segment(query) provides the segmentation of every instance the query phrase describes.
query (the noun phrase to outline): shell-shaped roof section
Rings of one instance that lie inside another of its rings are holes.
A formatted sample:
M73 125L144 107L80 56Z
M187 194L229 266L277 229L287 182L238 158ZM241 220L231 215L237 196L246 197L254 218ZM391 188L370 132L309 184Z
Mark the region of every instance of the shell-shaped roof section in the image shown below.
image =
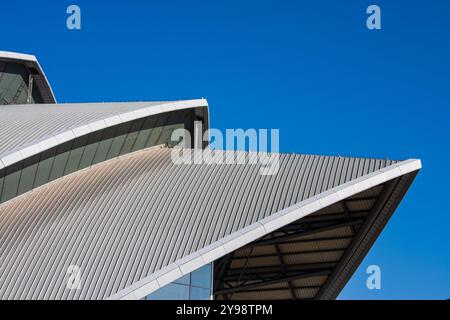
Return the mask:
M202 263L219 258L225 253L265 234L263 223L280 226L300 217L293 210L284 215L282 211L308 199L313 199L306 205L313 211L357 192L418 169L415 165L406 171L391 161L367 159L301 155L280 155L278 174L270 176L260 175L262 164L246 165L175 165L171 158L171 148L151 148L110 160L54 181L0 205L0 299L34 298L39 299L104 299L123 291L122 297L128 292L136 299L135 289L157 281L156 275L173 279L188 271L181 261L188 258L187 266L197 259ZM81 290L68 290L66 284L66 270L71 265L78 265L83 271L83 285ZM333 193L326 193L342 186L347 187ZM246 156L245 152L237 152L236 157ZM345 185L352 181L359 181L358 185ZM283 222L268 219L283 218ZM326 198L315 198L324 194Z
M93 130L99 125L104 127L110 124L124 122L149 115L181 109L207 106L206 99L186 100L168 102L137 102L115 103L82 103L60 104L8 105L0 106L0 159L52 137L73 131L80 128L89 127ZM8 164L4 162L4 167Z

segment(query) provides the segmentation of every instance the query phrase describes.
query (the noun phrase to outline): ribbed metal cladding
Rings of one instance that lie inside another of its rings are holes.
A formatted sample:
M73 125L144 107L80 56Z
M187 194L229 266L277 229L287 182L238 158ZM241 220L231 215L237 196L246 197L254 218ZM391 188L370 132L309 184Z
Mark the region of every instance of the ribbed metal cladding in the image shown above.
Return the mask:
M392 164L392 161L369 159L280 154L280 171L274 176L260 176L261 165L174 165L170 156L171 149L161 148L140 151L105 162L55 181L0 205L0 299L101 299L106 298L183 257L282 209L334 187ZM81 290L67 290L67 269L71 264L81 267ZM247 153L237 152L240 158Z
M135 103L100 103L78 104L44 104L22 105L8 105L0 107L0 157L20 148L42 139L76 127L109 117L151 106L163 104L165 102L137 102Z

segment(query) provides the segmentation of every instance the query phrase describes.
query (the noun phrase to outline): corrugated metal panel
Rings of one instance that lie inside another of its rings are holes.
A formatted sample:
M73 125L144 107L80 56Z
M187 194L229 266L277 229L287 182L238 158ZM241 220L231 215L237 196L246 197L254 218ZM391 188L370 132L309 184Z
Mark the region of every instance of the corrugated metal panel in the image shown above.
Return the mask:
M337 176L346 171L345 176L340 176L339 180L342 184L353 178L372 172L368 164L374 162L379 169L390 163L384 160L354 159L297 155L280 155L280 172L274 176L263 176L259 174L260 165L173 165L170 156L171 149L151 149L130 154L98 165L55 181L24 195L0 205L0 298L91 299L105 298L185 256L282 209L308 198L323 190L322 184L330 185L331 171ZM68 265L79 265L82 271L82 290L68 290L66 286ZM336 170L337 163L345 170ZM238 156L245 156L245 152L238 152Z
M128 112L151 107L156 107L167 102L138 102L128 103L93 103L71 104L45 104L23 105L8 105L0 107L0 158L14 151L33 144L46 138L93 122L122 114Z
M194 109L189 108L163 113L159 113L145 117L132 120L128 116L128 121L103 128L99 125L99 129L59 144L45 151L35 150L39 153L34 156L25 156L25 160L16 160L17 162L6 169L0 170L0 203L5 202L17 196L65 175L81 170L92 165L124 154L158 145L172 145L171 134L178 128L189 128L194 120ZM161 111L162 107L155 110ZM142 116L148 115L141 112ZM207 108L196 108L196 110Z

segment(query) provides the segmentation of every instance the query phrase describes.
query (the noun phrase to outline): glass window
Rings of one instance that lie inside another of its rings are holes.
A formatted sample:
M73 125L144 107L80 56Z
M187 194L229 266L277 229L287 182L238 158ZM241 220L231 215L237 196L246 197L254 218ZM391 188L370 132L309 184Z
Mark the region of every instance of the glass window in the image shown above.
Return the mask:
M197 287L191 287L190 298L190 300L211 300L211 291L212 290L203 288Z
M38 165L37 163L23 169L18 189L18 194L21 194L26 192L32 189L33 187L34 182Z
M31 74L26 66L22 64L0 61L0 105L15 104L42 103L42 101L37 88L33 83L33 89L30 93L29 86Z
M211 278L212 276L212 264L209 264L201 268L176 280L172 283L156 291L145 298L145 300L211 300L212 284Z
M174 283L188 285L190 285L190 282L191 274L188 274L174 281Z
M0 201L1 201L3 186L3 182L4 178L2 176L2 172L0 172Z
M108 128L101 133L101 138L99 142L99 144L95 151L94 156L94 158L91 164L92 165L99 163L105 160L110 149L112 144L113 139L116 133L116 131L118 131L117 127L110 127L112 128Z
M191 278L191 285L193 286L205 288L210 288L211 286L211 264L208 264L193 272L192 271Z
M50 177L50 181L55 180L63 176L70 153L70 151L68 151L57 155L54 159L51 170Z
M41 161L38 165L38 168L34 184L34 188L38 187L48 182L51 170L51 169L54 159L53 157Z
M163 288L147 296L147 300L189 300L189 286L174 283L170 283L172 284L169 284Z
M11 199L17 195L17 192L20 178L21 174L21 170L13 173L6 176L5 175L2 194L1 202L5 202Z

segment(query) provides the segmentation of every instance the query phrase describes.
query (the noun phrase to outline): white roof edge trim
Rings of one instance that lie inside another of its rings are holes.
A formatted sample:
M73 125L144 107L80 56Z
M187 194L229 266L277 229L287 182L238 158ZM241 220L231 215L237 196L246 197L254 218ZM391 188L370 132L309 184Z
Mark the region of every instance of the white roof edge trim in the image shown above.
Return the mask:
M0 51L0 58L12 59L28 61L35 62L37 62L37 58L33 55L20 53L5 51Z
M422 168L421 161L417 159L409 159L384 168L341 185L275 213L268 217L215 242L163 268L143 279L107 298L107 300L139 300L168 284L187 274L240 248L276 230L315 212L349 197L404 175L417 171Z
M0 158L0 169L5 168L63 143L71 140L82 135L89 134L115 125L132 121L150 116L173 111L195 108L208 107L207 99L195 99L191 100L184 100L172 102L164 102L159 105L151 105L103 119L94 121L81 126L57 133L51 136L36 142L30 145L23 146L22 148L9 153Z
M57 104L56 96L55 96L52 88L45 73L38 60L35 60L36 65L38 69L38 70L42 76L44 78L49 90L50 94L51 94L55 104ZM36 59L34 56L33 57Z

